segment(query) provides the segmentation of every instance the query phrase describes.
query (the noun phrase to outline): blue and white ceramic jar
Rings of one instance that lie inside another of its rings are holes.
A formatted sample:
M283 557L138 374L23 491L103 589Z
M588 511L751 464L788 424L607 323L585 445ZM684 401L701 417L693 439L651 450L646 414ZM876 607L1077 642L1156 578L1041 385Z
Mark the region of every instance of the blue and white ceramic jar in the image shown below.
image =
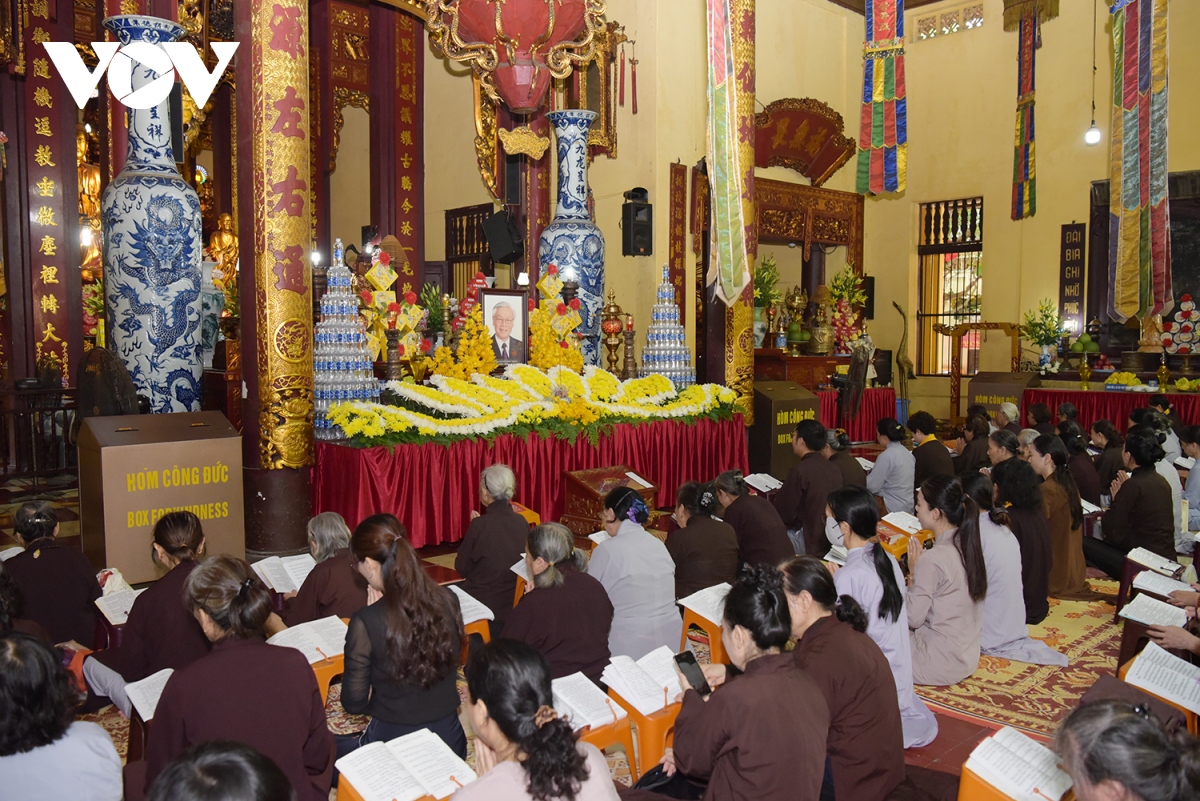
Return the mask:
M168 100L150 109L129 109L128 150L123 168L104 190L101 202L104 249L105 293L111 347L127 367L138 390L150 399L151 409L155 413L196 411L200 407L202 370L200 322L201 306L201 211L197 194L178 172L172 150ZM154 17L127 15L107 18L104 23L124 46L137 41L156 44L182 39L186 29L174 22ZM135 62L131 86L136 90L152 82L159 74Z
M585 110L565 110L547 113L546 117L555 127L559 165L558 174L559 178L555 217L542 232L539 244L539 261L542 272L551 264L557 265L562 281L578 281L582 323L576 330L582 335L581 348L585 364L600 365L600 320L604 302L605 243L600 229L594 222L588 209L587 156L587 140L591 124L598 116L596 112Z

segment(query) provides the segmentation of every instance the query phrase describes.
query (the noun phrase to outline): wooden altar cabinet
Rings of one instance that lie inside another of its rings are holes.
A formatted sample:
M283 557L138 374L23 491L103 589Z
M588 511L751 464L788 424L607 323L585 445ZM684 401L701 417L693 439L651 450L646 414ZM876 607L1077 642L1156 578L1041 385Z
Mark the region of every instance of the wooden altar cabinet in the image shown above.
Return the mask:
M755 349L755 366L754 377L756 381L789 381L800 385L813 392L817 392L822 385L828 385L832 376L839 365L849 366L850 356L816 356L804 355L794 356L783 350L768 348Z

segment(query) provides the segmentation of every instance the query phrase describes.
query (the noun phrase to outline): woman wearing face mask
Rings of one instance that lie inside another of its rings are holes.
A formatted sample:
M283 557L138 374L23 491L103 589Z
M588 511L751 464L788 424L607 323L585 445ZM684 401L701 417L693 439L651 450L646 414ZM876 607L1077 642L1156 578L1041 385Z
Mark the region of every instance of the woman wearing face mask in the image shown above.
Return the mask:
M606 495L602 515L604 530L611 538L593 549L588 573L604 586L615 610L609 640L609 649L613 656L623 655L638 659L663 645L676 650L681 639L682 620L675 604L674 581L675 565L665 545L641 526L649 518L649 511L643 499L629 487L619 487Z
M909 537L908 560L912 580L907 599L908 622L911 630L914 680L917 684L940 685L956 684L969 676L978 668L984 601L987 591L987 578L979 530L979 509L956 478L940 475L928 478L917 493L917 516L923 529L932 530L937 542L927 553L917 537Z
M867 616L866 634L878 645L889 665L896 688L905 748L922 747L937 738L938 720L913 690L912 658L903 577L899 564L886 550L870 541L875 535L879 516L874 498L860 488L844 487L828 495L828 535L832 544L844 546L848 552L845 565L834 573L833 580L838 596L849 596L859 601Z

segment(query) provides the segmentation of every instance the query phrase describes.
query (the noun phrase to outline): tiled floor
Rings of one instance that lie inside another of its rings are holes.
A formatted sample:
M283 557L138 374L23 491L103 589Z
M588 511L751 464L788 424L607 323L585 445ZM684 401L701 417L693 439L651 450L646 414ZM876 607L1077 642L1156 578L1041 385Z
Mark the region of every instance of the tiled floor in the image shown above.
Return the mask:
M960 775L963 764L977 744L991 734L994 729L945 714L935 712L939 727L938 736L933 743L921 748L909 749L905 751L905 760L907 764L953 774Z

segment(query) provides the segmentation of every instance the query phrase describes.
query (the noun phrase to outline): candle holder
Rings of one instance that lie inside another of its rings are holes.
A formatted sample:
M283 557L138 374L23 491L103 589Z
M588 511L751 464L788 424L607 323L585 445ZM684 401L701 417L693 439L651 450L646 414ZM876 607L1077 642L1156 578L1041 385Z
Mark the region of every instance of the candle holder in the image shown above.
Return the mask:
M636 333L630 324L624 332L624 362L621 376L622 380L628 380L637 377L637 367L634 355L634 342ZM632 323L632 317L627 321Z
M1089 363L1088 354L1085 352L1080 354L1081 362L1080 360L1079 370L1081 386L1081 391L1088 391L1090 388L1090 381L1093 371Z
M384 371L386 380L392 380L399 381L403 376L403 369L401 364L400 347L400 333L398 329L390 328L385 331L386 341L386 363Z
M607 363L609 372L616 374L619 359L618 350L623 343L624 339L622 335L624 327L621 319L624 313L615 300L615 292L611 289L608 294L607 304L602 310L600 327L603 337L602 342L607 351Z

